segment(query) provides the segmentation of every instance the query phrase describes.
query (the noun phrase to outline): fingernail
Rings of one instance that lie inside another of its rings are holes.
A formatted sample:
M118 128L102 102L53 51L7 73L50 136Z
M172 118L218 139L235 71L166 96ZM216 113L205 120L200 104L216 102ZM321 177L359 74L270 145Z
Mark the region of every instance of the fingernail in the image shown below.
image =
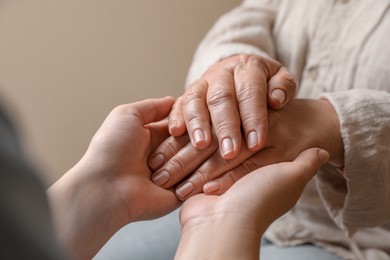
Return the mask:
M318 152L318 156L321 162L324 163L328 161L329 159L329 153L327 151L320 149Z
M275 89L271 94L272 96L278 100L281 105L283 104L286 98L286 96L284 92L285 91L283 91L279 89Z
M152 181L159 186L161 186L168 182L169 178L170 177L168 172L167 171L163 171L157 174L152 177Z
M232 140L229 138L225 138L224 140L223 138L221 149L223 157L224 156L226 156L233 152L234 147L233 144Z
M213 182L206 183L203 188L205 193L207 194L208 192L208 194L213 193L221 189L221 185L220 182L216 181L211 181Z
M203 131L199 129L196 129L193 133L193 137L195 145L196 144L201 143L205 141L205 135Z
M176 195L177 194L179 198L184 198L192 192L194 188L193 184L190 182L188 182L178 188L176 191Z
M165 160L165 158L163 154L159 153L155 155L149 160L149 164L153 169L157 168L162 165Z
M247 144L248 148L252 148L256 146L257 146L258 142L258 136L256 131L253 131L249 132L249 133L247 137Z

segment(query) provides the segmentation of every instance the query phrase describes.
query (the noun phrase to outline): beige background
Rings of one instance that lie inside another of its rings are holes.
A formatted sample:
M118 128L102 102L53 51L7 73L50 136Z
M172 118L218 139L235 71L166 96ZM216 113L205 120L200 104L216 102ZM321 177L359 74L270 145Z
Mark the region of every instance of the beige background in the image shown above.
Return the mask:
M137 1L125 0L4 0L0 2L0 95L16 122L28 152L32 157L36 165L44 174L44 178L49 185L75 164L85 151L92 136L108 113L115 105L152 97L161 97L166 95L179 96L182 92L187 69L196 46L210 27L219 16L239 3L239 0L199 0L195 1L183 0L141 0Z

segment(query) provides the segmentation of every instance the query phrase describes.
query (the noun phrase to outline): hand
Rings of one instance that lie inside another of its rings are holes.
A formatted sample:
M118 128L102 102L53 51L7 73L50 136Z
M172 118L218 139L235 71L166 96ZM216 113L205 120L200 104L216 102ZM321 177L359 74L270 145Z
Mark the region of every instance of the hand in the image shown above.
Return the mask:
M163 189L154 184L150 179L151 172L147 164L147 159L151 151L155 149L169 135L166 121L162 121L168 114L174 101L172 98L145 100L145 101L119 106L111 112L93 138L87 151L79 163L51 187L48 192L52 207L60 239L71 254L77 258L81 256L89 258L118 230L129 222L159 217L177 208L179 203L173 191Z
M189 145L178 144L172 145L174 140L168 139L154 152L164 159L164 165L153 174L152 179L159 179L161 175L166 179L163 183L155 182L162 187L170 188L178 183L182 182L176 189L176 194L180 200L184 200L195 194L203 192L210 194L222 194L237 180L251 171L270 164L293 160L300 152L311 147L319 147L330 153L332 163L338 166L343 166L343 146L338 118L336 112L327 100L306 100L294 99L284 109L277 111L269 110L269 133L266 148L256 153L244 147L237 157L231 160L225 160L221 155L210 148L203 151L196 151Z
M183 228L182 237L177 254L177 258L190 259L199 258L200 252L196 245L202 245L203 250L201 252L203 258L216 259L235 259L258 259L259 240L263 233L272 222L285 213L295 205L309 180L313 177L320 166L328 160L329 154L325 151L314 147L303 152L292 162L286 162L267 166L250 173L238 181L224 194L220 196L198 194L185 201L180 210L180 220Z
M212 122L216 132L222 157L226 159L231 159L237 156L241 148L241 124L245 134L245 140L248 148L253 151L257 151L265 146L268 128L267 121L267 104L274 109L281 109L295 94L297 86L294 77L277 61L253 55L239 55L224 59L207 70L201 78L190 85L184 94L176 102L169 116L169 127L171 135L177 137L182 135L187 131L193 146L199 149L203 149L209 146L212 140L210 124Z
M278 112L274 111L270 112L270 128L273 133L269 139L269 145L264 149L242 163L242 164L203 186L203 192L210 194L221 194L225 192L238 180L251 171L270 164L285 161L289 161L302 151L311 147L318 147L327 151L330 155L329 163L336 167L341 168L344 164L344 148L338 116L330 103L324 99L317 100L293 100L290 105L283 110ZM196 186L202 185L199 181Z

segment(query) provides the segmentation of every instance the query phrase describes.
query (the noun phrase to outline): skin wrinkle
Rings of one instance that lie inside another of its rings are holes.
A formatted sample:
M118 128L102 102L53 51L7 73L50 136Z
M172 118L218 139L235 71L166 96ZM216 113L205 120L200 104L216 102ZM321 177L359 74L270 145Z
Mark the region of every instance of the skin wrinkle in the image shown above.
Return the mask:
M184 147L188 144L189 140L189 137L186 135L182 135L184 136L177 137L173 137L166 139L166 141L164 143L164 147L158 148L155 153L159 153L159 152L163 151L166 156L167 154L165 151L165 146L168 146L169 152L169 158L170 158L175 154L176 154L178 149L180 149Z
M184 97L184 101L185 103L190 102L197 99L203 100L203 95L200 94L199 91L195 90L194 87L195 86L203 86L204 89L205 88L207 88L207 86L205 86L202 85L204 84L195 84L199 81L202 80L206 82L208 82L202 79L196 81L194 85L189 88L188 89L186 95Z
M218 155L217 155L210 160L206 161L194 174L195 174L199 171L204 172L203 175L206 176L205 179L207 181L200 183L195 181L199 179L196 179L192 180L194 185L201 187L203 187L203 184L207 183L207 182L212 180L219 176L219 172L212 169L216 169L215 165L216 167L217 165L221 172L222 171L228 171L233 169L239 165L242 161L242 158L238 157L235 158L231 160L226 160L220 156ZM248 157L254 154L255 153L248 150L245 151L250 154ZM242 154L242 156L247 156L243 154ZM190 177L191 181L192 177Z
M216 84L214 88L210 90L209 90L208 94L207 103L208 107L217 107L224 106L226 102L228 102L235 101L232 103L236 103L235 100L235 93L232 92L234 91L220 91L220 87L221 88L224 86L221 84Z
M216 131L217 133L224 132L230 132L231 130L231 128L232 122L225 120L227 121L223 121L218 125L216 127ZM242 125L239 122L235 124L238 128Z
M170 160L170 165L169 169L165 170L169 173L170 177L169 181L162 186L163 187L167 186L167 188L170 188L177 183L177 174L172 174L172 172L177 173L181 173L185 172L186 167L185 166L182 162L183 160L180 158L183 157L183 153L180 153L179 151L178 155ZM187 175L180 174L178 175L182 175L178 178L182 177ZM174 180L173 184L172 181L172 180Z

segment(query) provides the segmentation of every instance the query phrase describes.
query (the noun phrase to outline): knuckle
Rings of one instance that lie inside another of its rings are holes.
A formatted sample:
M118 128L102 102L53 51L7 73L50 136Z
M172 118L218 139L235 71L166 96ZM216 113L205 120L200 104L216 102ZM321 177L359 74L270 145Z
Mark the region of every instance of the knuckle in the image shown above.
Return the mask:
M191 87L187 89L183 98L184 105L185 104L188 102L199 99L203 99L204 97L204 95L202 91L201 86L197 85L192 85Z
M168 138L166 142L164 144L164 151L168 151L169 154L172 154L178 150L178 147L177 146L174 138Z
M260 56L249 54L242 54L240 57L240 64L247 66L255 66L259 68L264 68L262 67L268 66L272 64L272 60L267 59Z
M188 120L187 124L189 128L195 128L199 125L203 125L203 123L209 122L209 118L208 117L201 114L197 114L196 111L192 111L194 112L188 114L187 116Z
M203 98L203 96L198 90L194 89L189 89L186 93L184 99L184 104L189 104L187 103L191 102L195 100L198 100Z
M295 90L296 89L297 81L295 78L290 72L286 71L286 73L283 73L282 76L282 80L283 80L285 85L289 88L293 90Z
M172 158L169 163L170 165L170 172L174 173L172 174L175 175L183 175L185 172L185 168L183 164L182 163L179 158Z
M255 61L258 60L258 57L250 54L240 54L237 56L240 62L240 64L250 63Z
M208 179L208 175L207 173L200 170L197 170L193 175L191 178L191 182L192 181L197 184L204 184L208 182L209 178Z
M227 103L231 103L234 99L235 101L235 96L234 92L220 90L220 87L216 86L217 91L212 91L209 95L207 99L207 105L210 107L217 107L221 105L223 105Z
M241 98L242 99L250 99L254 98L258 87L255 82L249 80L245 80L241 82L236 91L237 92L237 96Z
M290 73L287 69L283 67L279 71L276 76L271 79L270 84L272 89L279 88L280 88L286 91L295 93L297 89L297 84L298 86L297 80L294 76L294 75Z
M246 116L241 118L242 122L242 124L244 127L245 128L247 126L257 126L258 124L262 124L267 121L258 114L256 113L251 113L247 115Z
M233 121L225 120L218 123L214 123L214 125L217 135L218 136L222 135L226 133L234 133L233 129L237 129L240 127L241 123L242 122L235 122Z
M195 81L191 83L187 89L187 91L191 89L198 89L207 88L208 84L208 81L204 78L202 77L195 80Z

